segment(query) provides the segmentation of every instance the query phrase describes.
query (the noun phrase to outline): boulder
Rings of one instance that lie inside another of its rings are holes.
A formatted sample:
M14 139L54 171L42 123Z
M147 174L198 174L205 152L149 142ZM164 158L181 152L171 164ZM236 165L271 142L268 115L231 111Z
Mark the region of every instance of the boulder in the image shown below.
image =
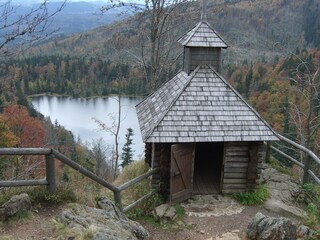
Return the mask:
M70 208L66 209L59 214L56 218L56 220L62 223L71 229L78 235L82 235L90 231L93 240L107 239L110 240L122 240L124 239L141 240L149 239L149 233L138 223L127 218L109 199L103 199L97 203L101 209L90 207L85 206L77 204L73 204Z
M11 197L10 200L3 204L0 208L0 220L5 220L13 216L19 212L25 210L31 210L32 204L31 206L31 201L29 195L25 193L22 193L22 194Z
M306 239L310 238L314 233L314 231L305 226L298 226L293 222L289 219L281 217L279 218L270 217L266 216L261 213L257 213L250 224L248 225L247 232L247 238L250 240L271 240L275 239L280 240L287 240Z
M154 209L153 214L156 219L161 223L166 223L166 222L175 220L177 216L175 207L170 205L171 204L162 204Z

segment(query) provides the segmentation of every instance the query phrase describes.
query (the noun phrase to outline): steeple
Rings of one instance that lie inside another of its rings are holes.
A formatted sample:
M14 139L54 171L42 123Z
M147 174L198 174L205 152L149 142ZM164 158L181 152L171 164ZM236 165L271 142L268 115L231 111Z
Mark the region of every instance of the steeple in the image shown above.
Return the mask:
M207 21L206 10L206 0L202 0L202 7L201 18L201 22Z
M224 40L211 26L207 21L206 10L206 0L202 0L202 5L201 20L195 27L177 40L184 46L184 71L189 75L192 71L196 69L198 65L209 65L213 67L217 72L220 72L221 62L221 48L227 48L228 46Z

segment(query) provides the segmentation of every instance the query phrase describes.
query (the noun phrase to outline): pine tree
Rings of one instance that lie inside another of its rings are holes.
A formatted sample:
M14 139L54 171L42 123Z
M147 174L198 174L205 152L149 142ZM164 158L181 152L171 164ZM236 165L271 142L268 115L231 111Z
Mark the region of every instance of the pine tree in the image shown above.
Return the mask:
M131 146L132 144L132 136L134 135L133 130L132 128L128 128L127 131L126 136L125 134L126 142L122 149L122 160L121 167L123 168L133 162L133 151Z

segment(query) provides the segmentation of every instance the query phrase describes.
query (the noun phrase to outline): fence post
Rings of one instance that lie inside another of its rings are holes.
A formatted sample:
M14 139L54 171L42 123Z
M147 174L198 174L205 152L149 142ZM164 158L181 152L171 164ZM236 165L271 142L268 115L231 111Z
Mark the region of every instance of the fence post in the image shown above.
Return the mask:
M50 154L45 156L46 164L46 179L48 183L47 188L47 189L50 194L54 194L56 191L55 173L55 160L53 154Z
M122 211L123 210L122 207L122 203L120 191L114 191L114 198L116 206Z
M305 155L305 159L304 170L302 184L303 185L309 182L309 175L308 171L310 167L310 160L311 160L310 156L306 153Z
M269 163L270 161L270 151L271 147L270 149L271 145L271 143L269 140L266 144L266 152L265 159L266 163Z

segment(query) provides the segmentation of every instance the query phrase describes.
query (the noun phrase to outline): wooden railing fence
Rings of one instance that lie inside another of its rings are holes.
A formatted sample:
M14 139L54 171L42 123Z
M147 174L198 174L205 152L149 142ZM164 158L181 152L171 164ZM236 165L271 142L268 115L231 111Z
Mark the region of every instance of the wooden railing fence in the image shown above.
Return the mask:
M60 161L92 180L105 187L113 192L116 205L124 212L128 211L152 195L154 192L152 191L147 194L131 204L125 207L122 206L121 191L122 191L141 181L150 176L158 172L160 168L155 168L140 176L135 178L124 184L120 186L115 186L101 178L72 160L61 153L53 149L45 148L0 148L0 155L44 155L46 164L46 179L30 180L20 180L0 181L0 187L32 186L37 185L46 185L47 189L50 194L54 194L56 192L55 169L55 159Z
M311 164L311 160L313 160L316 164L320 166L320 161L319 157L315 155L312 151L305 147L283 136L279 134L277 135L282 142L286 143L304 153L305 155L305 159L304 163L301 162L297 160L280 150L274 146L271 145L270 142L267 144L267 151L266 156L267 162L270 157L270 152L271 150L279 154L288 160L292 162L297 165L303 169L302 185L309 182L309 177L311 176L316 183L320 185L320 180L318 176L310 169Z

